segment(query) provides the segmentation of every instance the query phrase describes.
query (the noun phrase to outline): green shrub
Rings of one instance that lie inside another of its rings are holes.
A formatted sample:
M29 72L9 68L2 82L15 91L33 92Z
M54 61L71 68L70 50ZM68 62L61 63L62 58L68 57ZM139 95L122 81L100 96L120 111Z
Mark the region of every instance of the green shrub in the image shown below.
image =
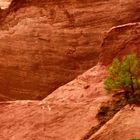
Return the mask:
M131 139L129 140L140 140L140 139L135 138L133 138Z
M112 64L109 68L108 73L109 74L107 78L105 79L104 84L104 88L109 92L122 90L126 91L130 91L132 93L136 92L134 91L140 88L140 69L139 71L140 66L140 62L136 56L137 55L131 54L133 55L128 55L124 57L123 58L121 62L116 58L114 60Z

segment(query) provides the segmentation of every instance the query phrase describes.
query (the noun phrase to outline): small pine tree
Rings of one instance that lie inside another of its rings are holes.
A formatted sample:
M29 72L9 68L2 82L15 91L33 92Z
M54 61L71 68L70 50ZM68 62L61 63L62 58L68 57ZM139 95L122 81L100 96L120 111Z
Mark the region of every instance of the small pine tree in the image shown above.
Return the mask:
M114 60L112 64L109 68L108 72L109 74L107 78L105 79L104 84L105 89L109 92L122 90L132 92L130 93L134 93L136 89L140 88L140 83L139 79L140 75L140 69L139 71L140 66L140 62L136 57L136 55L132 54L133 55L129 55L124 57L123 58L121 63L116 57Z

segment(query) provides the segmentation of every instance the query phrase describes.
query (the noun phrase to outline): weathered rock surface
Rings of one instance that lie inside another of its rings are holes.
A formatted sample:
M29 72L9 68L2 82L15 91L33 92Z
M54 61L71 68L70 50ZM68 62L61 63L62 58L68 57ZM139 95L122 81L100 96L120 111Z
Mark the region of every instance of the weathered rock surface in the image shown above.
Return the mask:
M99 123L96 117L99 108L102 102L105 102L111 98L105 95L105 92L103 88L103 80L107 74L105 66L99 64L82 75L78 77L73 81L59 88L47 97L42 101L22 101L0 102L0 138L5 140L10 138L12 140L18 140L16 139L25 140L32 140L36 139L43 140L45 139L50 140L80 140L93 126L97 126ZM124 139L130 138L134 136L137 137L139 136L139 124L136 119L139 115L139 108L136 108L136 112L134 111L133 113L122 110L122 112L111 120L117 120L119 124L115 123L114 126L119 125L115 128L107 125L105 127L107 131L103 131L104 126L99 132L102 131L101 135L95 134L92 138L103 140L105 140L101 138L108 138L108 140L112 140L113 135L120 139L118 135L122 136L124 131L125 135ZM135 126L134 133L130 132ZM126 123L129 127L126 130L125 128ZM126 131L131 133L128 135L126 135ZM123 130L119 131L121 127ZM108 130L112 127L112 130ZM129 120L131 123L128 124Z
M99 0L101 1L93 0L53 0L14 0L8 9L0 12L1 29L0 34L0 93L6 96L17 99L41 99L46 96L60 86L63 85L88 69L97 63L100 50L104 34L107 31L112 27L115 26L132 22L136 22L140 20L140 16L138 13L140 9L140 0Z
M100 56L100 62L104 65L112 64L111 63L113 59L113 58L118 57L116 58L121 58L125 55L130 54L137 54L137 58L138 56L140 59L140 22L136 22L138 23L132 23L126 24L119 26L113 28L109 30L102 44L102 48Z
M89 139L92 140L122 140L120 139L126 140L130 140L134 138L140 138L140 123L139 119L140 111L140 107L135 106L134 109L135 110L131 110L129 106L127 106L124 108L119 112L108 122L98 131Z
M139 45L139 23L135 23L139 20L139 0L105 1L105 0L98 1L94 0L70 1L59 1L33 0L35 1L14 0L9 9L1 13L1 18L2 24L0 34L0 100L13 100L12 96L17 99L30 99L36 99L45 96L58 86L73 78L78 74L84 71L93 65L98 61L97 57L92 54L99 54L100 50L99 46L102 46L100 58L100 63L88 71L71 82L61 87L56 90L42 101L6 101L0 102L0 140L75 140L79 140L93 127L99 124L96 115L100 107L101 103L110 100L110 96L106 96L103 87L103 80L107 74L105 65L110 64L113 58L117 56L121 57L123 55L132 52L140 54ZM130 111L127 106L121 111L96 133L92 137L93 140L112 140L113 137L116 140L124 138L124 140L135 137L139 137L139 131L140 125L138 121L140 111L139 107L135 107L135 111ZM115 26L107 34L103 41L103 35L111 26ZM119 23L122 25L116 27ZM124 45L129 48L125 49ZM7 16L4 19L3 15Z
M99 64L107 66L111 64L112 60L116 57L121 59L124 56L128 54L136 54L140 59L140 23L138 22L136 23L132 23L126 24L119 26L111 28L107 33L105 37L101 46L101 52L99 60ZM138 123L138 116L140 115L139 108L140 107L136 107L136 111L130 110L129 107L130 109L129 105L127 108L128 112L125 110L120 111L113 119L106 124L89 139L92 140L118 140L122 138L125 140L129 140L129 139L137 137L140 138L140 123ZM130 113L132 115L127 115Z
M107 100L110 98L107 96L105 96L104 90L102 87L102 80L106 74L106 70L104 66L102 67L98 65L87 72L81 76L78 77L73 81L61 87L55 91L45 99L42 101L22 101L0 102L0 139L5 140L9 139L12 140L71 140L79 140L92 126L96 126L98 124L98 120L95 117L102 102Z
M11 2L11 0L0 0L0 7L1 9L5 9L8 8Z

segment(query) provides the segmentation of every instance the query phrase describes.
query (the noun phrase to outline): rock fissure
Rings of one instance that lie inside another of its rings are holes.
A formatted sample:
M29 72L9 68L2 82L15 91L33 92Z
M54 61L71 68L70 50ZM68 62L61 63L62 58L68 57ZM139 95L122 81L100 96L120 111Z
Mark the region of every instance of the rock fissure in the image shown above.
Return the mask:
M126 101L124 100L118 99L120 100L115 101L116 99L112 101L110 101L107 103L102 103L104 104L100 106L102 107L100 107L99 112L98 112L96 117L98 118L99 122L99 124L98 125L91 128L88 132L81 140L89 140L92 135L93 135L100 129L109 121L115 116L116 113L117 115L117 111L118 112L126 105ZM119 106L118 104L119 102Z

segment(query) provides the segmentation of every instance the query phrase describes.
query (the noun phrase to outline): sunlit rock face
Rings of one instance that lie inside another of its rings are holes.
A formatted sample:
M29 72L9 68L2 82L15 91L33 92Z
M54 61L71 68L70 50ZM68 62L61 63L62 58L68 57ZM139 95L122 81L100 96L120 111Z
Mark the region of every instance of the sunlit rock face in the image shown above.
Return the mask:
M12 140L79 140L89 131L91 127L99 124L98 119L97 121L96 115L101 104L109 99L109 96L106 96L104 89L102 87L102 80L106 75L106 70L104 66L102 67L98 65L93 68L77 78L71 82L61 87L48 96L42 101L14 101L0 102L0 132L1 132L0 139L3 140L9 139Z
M99 1L95 0L45 0L14 0L10 6L9 9L1 11L0 16L1 25L0 30L0 93L13 99L41 99L45 97L58 87L66 83L93 66L98 62L98 58L100 51L100 45L101 47L105 35L111 27L132 22L136 22L140 20L140 15L138 14L140 6L140 0L103 0Z
M0 0L0 7L1 9L5 9L8 8L11 2L11 0Z

